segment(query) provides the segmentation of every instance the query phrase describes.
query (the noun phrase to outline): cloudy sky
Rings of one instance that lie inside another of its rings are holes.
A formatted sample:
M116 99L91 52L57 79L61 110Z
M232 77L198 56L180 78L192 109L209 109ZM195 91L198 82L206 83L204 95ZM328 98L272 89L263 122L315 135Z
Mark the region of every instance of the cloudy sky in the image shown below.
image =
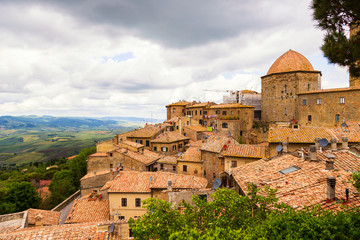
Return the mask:
M281 55L289 49L296 50L309 59L315 69L323 72L322 88L348 87L348 74L346 69L328 64L320 49L324 32L316 28L311 15L310 0L180 0L75 0L0 0L0 115L42 115L99 117L106 116L133 116L151 118L166 118L165 105L182 99L189 100L221 102L225 92L205 91L203 90L236 90L249 89L260 91L260 77L266 74L272 63Z

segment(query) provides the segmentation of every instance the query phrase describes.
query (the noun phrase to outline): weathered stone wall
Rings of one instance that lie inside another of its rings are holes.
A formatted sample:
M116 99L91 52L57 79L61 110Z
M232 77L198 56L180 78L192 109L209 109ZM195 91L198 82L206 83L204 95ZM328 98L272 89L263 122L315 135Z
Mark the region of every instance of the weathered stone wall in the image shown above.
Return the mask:
M203 164L202 162L188 162L178 161L178 167L177 165L178 172L179 174L190 175L201 177L204 177ZM182 166L186 165L187 167L187 171L185 172L183 171L184 167Z
M360 87L358 88L348 88L340 91L312 93L306 94L299 94L298 115L299 116L298 121L299 125L316 126L320 126L329 127L338 126L342 124L343 120L347 121L360 121ZM340 98L344 98L344 103L340 103ZM307 105L302 105L303 101L307 101ZM309 120L309 114L312 117ZM338 115L338 118L335 117Z
M261 102L262 112L262 120L268 122L288 122L292 119L297 119L298 116L296 107L298 103L297 97L297 93L302 92L320 89L321 73L316 71L312 72L304 72L298 71L296 72L290 72L267 75L262 77L262 83L261 81L262 88L261 92L262 96Z
M109 157L106 156L102 157L93 157L89 156L87 160L87 172L93 172L109 168L110 161Z
M113 139L109 139L111 140L104 141L97 144L96 145L96 152L98 152L105 153L114 149L114 143Z
M197 141L198 139L198 135L196 131L186 127L186 125L183 129L183 134L188 137L191 139L189 140Z
M218 156L220 154L206 151L201 151L201 158L203 161L203 170L205 171L203 177L207 179L208 181L208 187L211 187L216 178L220 178L220 173L224 171L224 162L221 161ZM206 176L205 174L206 171Z
M212 201L213 199L211 196L215 191L211 189L196 189L192 190L173 191L169 191L167 192L168 196L168 202L172 203L175 207L179 207L179 204L182 203L183 200L188 203L193 204L192 197L194 195L205 195L207 199L207 201Z
M232 162L235 161L236 163L236 167L253 162L259 160L259 158L255 158L237 157L231 157L225 156L225 171L229 171L232 167Z
M181 117L185 116L185 106L167 106L167 120L169 120L174 117Z
M186 141L176 141L178 142L168 143L151 143L152 147L151 151L164 153L167 155L171 155L178 152L184 152L185 150ZM167 147L168 151L163 151L163 147Z
M82 197L90 194L93 190L97 190L97 192L100 192L100 190L106 182L107 182L111 180L115 177L118 172L116 171L111 171L113 172L105 173L107 174L96 175L93 177L88 178L81 180L81 195Z
M154 170L156 168L157 171L161 171L168 172L177 173L177 164L162 163L157 163L153 166ZM161 164L162 164L162 168L161 169Z

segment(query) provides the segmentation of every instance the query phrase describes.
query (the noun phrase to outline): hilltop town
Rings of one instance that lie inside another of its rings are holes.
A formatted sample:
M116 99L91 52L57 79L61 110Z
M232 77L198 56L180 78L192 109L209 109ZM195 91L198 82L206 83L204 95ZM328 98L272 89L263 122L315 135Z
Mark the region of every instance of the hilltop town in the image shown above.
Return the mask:
M350 77L349 87L333 89L321 89L321 71L314 70L312 64L301 54L291 49L279 57L270 67L266 75L261 77L261 93L250 90L232 90L229 96L224 96L224 103L187 101L183 100L166 105L167 119L164 123L152 124L118 135L106 141L97 143L96 152L87 158L87 174L80 179L81 189L51 211L32 209L19 213L0 216L1 239L15 239L21 235L33 239L40 230L42 235L56 234L65 239L80 236L91 239L99 239L105 236L109 239L127 239L133 236L128 224L129 218L136 219L145 214L146 210L143 206L143 201L150 198L166 200L178 208L183 199L191 204L191 196L196 195L209 200L217 188L229 188L244 196L248 191L248 183L254 183L260 190L269 187L277 190L276 197L280 203L286 204L297 210L316 205L324 209L339 211L345 203L348 208L360 206L358 191L350 181L352 173L360 169L360 78Z

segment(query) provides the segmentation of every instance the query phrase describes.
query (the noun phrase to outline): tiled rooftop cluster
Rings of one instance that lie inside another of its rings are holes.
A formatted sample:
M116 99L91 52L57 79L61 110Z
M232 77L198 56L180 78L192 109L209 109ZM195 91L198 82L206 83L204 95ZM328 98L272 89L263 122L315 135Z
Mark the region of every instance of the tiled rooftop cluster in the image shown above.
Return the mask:
M216 135L212 135L214 136L209 136L207 140L205 142L201 147L201 150L212 152L220 153L226 144L227 148L228 147L231 145L238 145L240 144L233 139L233 138L226 136Z
M60 212L54 211L45 210L37 209L33 209L31 208L27 210L28 212L28 224L30 224L35 225L36 219L34 219L38 216L41 217L42 221L42 224L46 226L55 225L57 225L59 220L60 214Z
M359 165L360 158L355 158L352 154L347 151L329 152L318 152L318 161L310 161L291 154L287 154L275 157L270 160L262 160L244 165L238 168L232 169L231 173L239 187L246 193L248 183L254 183L260 188L267 186L277 190L276 195L280 202L288 204L297 209L316 204L323 204L326 199L327 189L327 177L332 176L336 177L336 182L335 195L337 199L346 199L345 190L347 187L350 191L350 200L357 196L357 191L349 181L351 175L351 171L357 170ZM326 170L326 160L334 160L334 170ZM332 153L331 158L325 157Z
M165 131L165 132L160 134L152 140L152 142L157 143L164 143L164 142L168 143L180 141L187 140L190 138L184 136L179 133L175 131Z
M267 148L267 146L261 145L242 144L238 144L236 145L229 145L229 146L223 153L224 156L242 157L253 158L264 158L268 157Z
M276 126L269 129L269 142L282 142L286 141L292 143L314 143L315 138L325 138L329 140L329 142L331 138L336 138L337 142L341 143L343 137L348 137L349 142L360 142L360 129L359 122L352 122L348 121L347 123L348 127L322 127L300 126L297 128L293 128Z
M142 193L151 192L151 189L167 189L168 185L168 181L171 180L173 189L183 189L198 188L202 188L206 187L207 183L206 179L189 175L183 175L171 173L163 172L120 172L118 176L114 179L110 185L108 192L120 192L127 193L134 192Z
M98 197L90 198L92 197L87 197L83 198L77 199L74 202L69 214L65 222L66 223L82 223L89 222L102 221L109 220L109 201L106 199L103 200Z

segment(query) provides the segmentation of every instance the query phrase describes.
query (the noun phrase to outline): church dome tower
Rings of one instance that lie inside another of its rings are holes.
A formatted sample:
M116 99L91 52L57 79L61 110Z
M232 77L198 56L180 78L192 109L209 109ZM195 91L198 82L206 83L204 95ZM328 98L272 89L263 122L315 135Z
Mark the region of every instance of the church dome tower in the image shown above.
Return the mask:
M279 57L271 66L265 76L261 77L262 96L262 120L270 122L288 122L292 119L297 119L297 93L321 89L321 71L315 71L308 59L301 54L293 50L289 50Z

